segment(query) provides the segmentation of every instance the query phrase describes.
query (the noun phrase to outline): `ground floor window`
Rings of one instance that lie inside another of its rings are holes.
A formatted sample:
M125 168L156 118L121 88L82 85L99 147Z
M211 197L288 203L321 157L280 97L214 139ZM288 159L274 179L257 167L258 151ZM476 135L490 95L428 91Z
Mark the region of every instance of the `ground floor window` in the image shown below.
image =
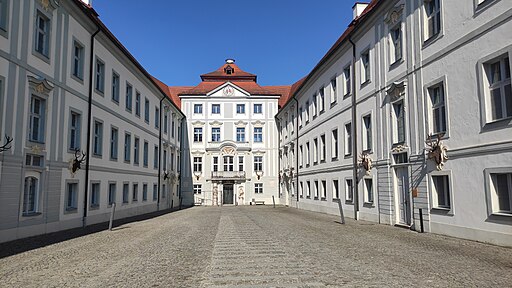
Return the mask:
M263 192L263 183L255 183L254 189L255 194L262 194Z
M193 187L194 194L201 194L202 192L202 185L200 184L194 184Z
M66 211L73 211L77 209L77 205L78 199L77 201L78 193L78 183L69 183L67 184L66 203Z
M39 178L33 176L29 176L25 178L24 185L23 209L23 215L27 215L38 212L39 194L40 189L39 184Z
M366 203L372 203L374 202L373 191L373 183L372 179L368 178L365 178L364 180L365 202Z
M91 186L90 206L91 208L95 208L99 207L100 191L100 183L92 183Z
M512 173L492 173L491 178L492 186L491 184L492 204L493 212L504 213L512 213Z
M116 183L110 183L109 186L108 200L108 204L111 205L116 202Z
M345 187L346 191L346 202L348 202L352 203L353 201L353 186L352 179L346 179L346 183Z
M449 175L432 175L432 189L433 203L435 208L451 209L450 193L449 180Z

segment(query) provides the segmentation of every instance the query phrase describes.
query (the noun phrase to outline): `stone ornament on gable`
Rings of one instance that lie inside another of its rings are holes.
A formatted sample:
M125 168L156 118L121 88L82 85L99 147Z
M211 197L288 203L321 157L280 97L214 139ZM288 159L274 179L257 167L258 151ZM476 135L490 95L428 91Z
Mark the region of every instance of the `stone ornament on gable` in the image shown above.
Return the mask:
M40 4L45 11L49 12L53 12L53 10L57 8L57 3L59 2L52 0L39 0Z
M448 148L442 143L441 139L442 135L438 134L436 139L432 139L433 135L429 135L427 141L425 142L428 147L426 150L427 150L427 157L429 160L433 160L436 164L436 169L440 172L443 168L445 163L448 159L448 155L447 154Z
M393 147L391 151L393 152L391 153L400 153L405 151L409 148L408 146L404 144L399 144L401 145L397 145Z
M216 120L217 121L210 122L210 125L213 127L219 127L223 125L223 122L220 122Z
M394 25L400 21L402 20L402 16L404 7L404 4L402 4L395 7L389 12L384 20L388 25Z
M386 91L388 95L390 98L390 102L394 102L398 100L404 96L405 95L405 91L406 83L404 82L398 82L400 83L395 82L390 85L390 86Z
M27 76L29 84L29 87L34 91L39 94L43 94L47 95L48 94L53 90L54 86L44 78L37 78L33 76Z
M256 127L261 127L265 125L265 122L263 122L259 120L252 122L251 124Z
M224 155L235 155L236 149L234 147L228 146L223 148L222 147L221 153Z

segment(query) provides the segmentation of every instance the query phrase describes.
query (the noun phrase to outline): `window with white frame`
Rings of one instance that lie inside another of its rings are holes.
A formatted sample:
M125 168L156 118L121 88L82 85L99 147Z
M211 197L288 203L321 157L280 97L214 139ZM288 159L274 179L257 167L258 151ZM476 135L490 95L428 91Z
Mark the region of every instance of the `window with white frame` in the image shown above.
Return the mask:
M202 193L202 184L194 184L193 187L194 194L198 194L198 195Z
M324 134L320 136L320 162L325 162L326 149L325 138L325 134Z
M325 200L326 198L327 189L326 185L326 181L324 180L322 180L321 183L321 189L320 196L322 200Z
M298 115L299 117L298 122L299 122L298 124L300 129L302 127L303 119L303 109L301 106L299 109L299 113Z
M305 105L305 122L306 126L308 124L310 119L309 118L309 111L310 107L309 105L309 101L307 101Z
M310 146L309 142L306 142L306 152L305 150L306 156L305 156L306 158L306 167L309 167L310 165Z
M78 183L67 183L66 200L66 211L72 211L77 210L78 196Z
M449 175L431 175L432 183L432 197L434 208L450 209L451 207L450 194Z
M490 173L491 183L491 203L493 213L501 213L512 214L512 172L505 173Z
M373 180L370 178L364 178L364 202L367 203L372 203L374 202L373 189Z
M132 111L132 103L133 89L132 85L127 82L126 85L126 101L125 106L126 104L126 110L130 112Z
M39 212L40 189L40 185L39 177L33 176L32 175L25 177L24 185L23 204L23 215L26 216Z
M334 129L331 133L331 158L334 160L338 158L338 129Z
M245 114L245 104L236 104L236 113L239 114Z
M175 121L175 113L172 113L171 118L171 137L174 138L175 136L175 126L176 128Z
M345 156L349 156L352 155L352 128L351 123L347 123L346 125L345 123Z
M511 78L510 59L508 54L505 54L484 64L484 68L486 73L486 93L488 97L489 108L487 112L487 119L491 121L495 121L512 117L512 93Z
M254 156L254 170L255 172L259 171L263 171L263 156Z
M129 203L129 185L128 183L124 183L123 186L123 196L122 203Z
M212 163L213 161L213 171L216 171L214 172L218 171L219 161L219 157L217 156L213 156Z
M114 103L119 103L120 89L120 77L117 73L113 71L112 74L112 101L116 102Z
M143 154L143 165L144 167L148 167L149 155L149 143L146 141L144 141Z
M314 199L318 199L319 197L319 182L320 181L316 180L314 182Z
M83 80L84 60L84 49L83 45L76 41L73 41L73 60L72 75L81 80ZM0 10L0 14L2 13Z
M426 16L425 23L425 42L432 38L439 34L441 30L441 13L440 0L424 0L425 18Z
M262 194L263 192L263 183L255 183L254 189L254 193L257 194Z
M134 140L134 161L133 161L135 165L139 165L139 161L140 147L140 139L137 137L135 137Z
M203 128L201 127L194 127L194 139L193 137L194 142L202 142L203 140Z
M299 168L302 168L303 166L303 145L300 145L299 148Z
M254 104L253 109L254 107L254 114L261 114L263 113L262 108L262 104Z
M345 188L346 198L346 202L353 202L353 184L352 179L346 179L345 182Z
M110 148L110 159L113 160L117 160L118 156L118 129L113 127L111 129Z
M30 125L29 130L29 141L35 142L44 143L45 136L46 108L46 101L39 97L32 95L30 104L29 125Z
M142 195L143 193L142 200L143 201L147 201L148 187L146 183L144 183L143 186Z
M201 104L194 104L194 114L202 114L203 112L203 105Z
M112 205L116 200L116 183L109 183L108 198L108 205Z
M242 172L242 171L246 170L244 168L244 156L238 156L238 171Z
M363 150L366 151L371 151L372 149L372 123L371 114L370 114L363 117L363 144Z
M219 114L221 113L220 108L220 104L212 104L211 108L212 110L212 114Z
M145 108L144 106L145 112L144 110L145 114L144 116L145 122L149 124L150 114L150 103L148 98L145 98Z
M390 46L389 44L390 49L389 54L390 52L390 64L392 65L402 59L402 26L401 22L397 24L397 25L390 29Z
M224 171L234 171L234 156L225 156L223 157Z
M163 150L163 155L162 160L163 164L162 165L162 169L163 171L167 171L168 170L167 163L167 150L163 149L162 152Z
M91 208L95 208L99 207L100 203L100 183L92 183L91 186L90 206Z
M51 24L50 19L41 12L37 10L36 22L36 26L35 51L39 53L47 58L49 57L50 37L50 32Z
M299 193L300 193L299 197L302 198L303 198L304 194L304 187L303 182L300 182L300 189Z
M95 72L95 89L97 92L104 93L105 77L105 64L98 58L96 59Z
M315 119L317 115L318 109L318 95L315 93L312 97L312 102L311 100L312 108L312 113L313 119Z
M236 130L236 141L239 142L245 142L245 128L243 127L237 127Z
M72 111L70 116L69 133L69 149L72 150L76 150L81 148L80 142L81 138L81 116L79 113Z
M138 117L140 117L141 109L141 96L140 92L136 91L135 106L135 115Z
M132 201L134 202L138 201L138 183L134 183L133 185L132 192Z
M333 187L332 185L333 189L332 192L333 194L332 196L334 201L334 199L339 199L339 181L336 179L332 181Z
M318 164L318 140L319 139L315 138L313 140L313 163L314 165Z
M160 112L158 107L155 107L155 128L158 129L160 125Z
M394 132L393 139L395 144L400 143L404 143L405 141L405 111L404 102L405 101L401 100L392 104L393 108L394 118L393 128Z
M9 15L8 6L7 4L8 0L0 0L0 29L6 32L7 30L8 17Z
M361 54L360 58L361 62L361 84L364 84L370 81L370 52L371 51L367 50L362 53Z
M254 142L260 143L263 142L263 128L261 127L254 127Z
M321 87L319 91L319 106L318 108L320 113L324 112L325 110L325 87Z
M26 155L25 164L26 166L39 167L44 167L44 157L40 155L28 154Z
M330 84L331 89L330 92L331 96L330 101L331 105L337 103L337 96L338 98L337 91L337 77L335 77L331 79Z
M168 124L169 119L168 115L169 113L167 112L169 111L164 111L163 129L164 134L167 134L168 133L168 129L169 123ZM163 109L165 110L165 108Z
M212 130L212 142L220 142L221 140L221 132L220 127L212 127L211 132Z
M445 134L447 130L446 107L444 91L444 87L443 83L441 83L427 89L430 97L431 113L431 117L430 132L435 135L440 134Z
M154 148L154 159L153 157L154 163L153 168L156 169L158 169L159 159L159 146L155 145Z
M202 172L202 157L193 157L193 171L196 172Z
M346 97L351 94L351 66L349 65L344 68L343 75L344 80L343 83L343 89L344 97Z
M152 200L155 201L157 200L158 196L157 197L158 193L158 186L157 184L153 184L153 195Z
M93 150L93 154L97 156L101 156L102 154L103 140L103 123L99 121L95 120L94 123L94 131Z
M125 133L124 152L124 161L126 162L130 162L131 148L131 134L127 133Z

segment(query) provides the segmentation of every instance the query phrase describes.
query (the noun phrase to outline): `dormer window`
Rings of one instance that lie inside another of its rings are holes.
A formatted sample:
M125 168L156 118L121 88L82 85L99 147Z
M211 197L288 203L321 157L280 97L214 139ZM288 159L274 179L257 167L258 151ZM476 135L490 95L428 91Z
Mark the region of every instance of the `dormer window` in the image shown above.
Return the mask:
M234 73L234 69L230 66L228 64L228 66L224 68L225 73L228 75L230 75Z

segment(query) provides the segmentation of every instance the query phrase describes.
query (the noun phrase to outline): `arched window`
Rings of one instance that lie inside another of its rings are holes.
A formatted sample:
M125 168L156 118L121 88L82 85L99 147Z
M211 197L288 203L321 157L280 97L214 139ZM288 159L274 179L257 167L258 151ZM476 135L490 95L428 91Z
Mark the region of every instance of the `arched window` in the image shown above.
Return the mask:
M39 184L39 179L33 176L29 176L25 178L24 190L23 205L23 213L24 215L38 212Z

